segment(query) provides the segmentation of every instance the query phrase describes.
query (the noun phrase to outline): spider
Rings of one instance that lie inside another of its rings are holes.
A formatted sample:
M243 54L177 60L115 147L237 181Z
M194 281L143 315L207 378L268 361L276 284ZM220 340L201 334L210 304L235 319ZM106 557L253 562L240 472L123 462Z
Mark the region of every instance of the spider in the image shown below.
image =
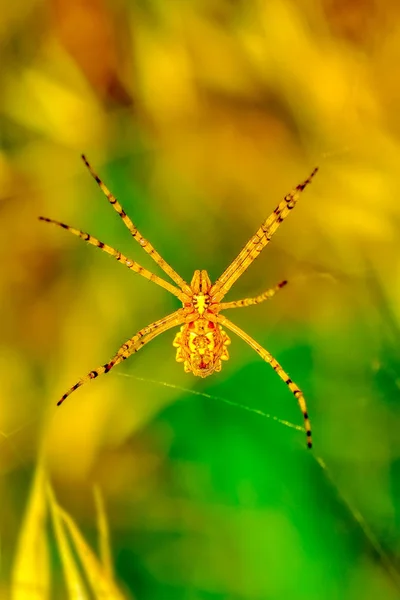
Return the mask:
M296 398L303 416L308 448L312 448L311 429L305 400L302 392L272 355L244 331L220 313L228 309L255 305L271 298L286 285L288 281L283 281L258 296L230 302L222 302L227 292L258 256L269 242L281 223L295 206L300 194L311 181L319 168L314 169L308 178L287 194L274 211L264 222L218 279L212 284L206 270L195 270L190 285L165 261L148 240L144 238L117 200L98 176L83 154L84 163L114 209L119 215L133 237L139 244L172 280L174 285L146 269L120 252L95 238L89 234L52 219L40 216L39 219L63 228L107 253L130 269L175 295L182 303L182 308L144 327L122 345L110 361L90 372L76 383L62 396L56 405L61 405L67 397L79 387L97 377L108 372L117 365L139 350L158 335L174 327L181 326L172 344L176 349L176 360L183 363L184 371L203 378L221 370L222 362L229 359L228 346L231 342L223 327L230 330L241 338L267 362L287 385Z

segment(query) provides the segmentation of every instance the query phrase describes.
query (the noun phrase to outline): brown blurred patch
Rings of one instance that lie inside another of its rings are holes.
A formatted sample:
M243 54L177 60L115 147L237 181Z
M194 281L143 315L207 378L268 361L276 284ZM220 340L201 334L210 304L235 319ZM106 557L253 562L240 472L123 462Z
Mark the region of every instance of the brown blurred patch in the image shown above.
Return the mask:
M347 40L357 45L368 47L376 40L377 35L382 36L382 32L387 22L384 3L376 0L323 0L322 7L326 15L329 24L334 34Z
M122 80L122 70L123 56L129 56L128 52L123 52L123 40L127 33L122 19L116 24L114 17L101 0L88 0L84 2L80 0L52 0L54 26L62 44L78 65L91 84L102 98L119 105L128 106L133 102L130 91ZM116 34L118 30L118 39Z
M36 186L29 177L10 163L4 164L7 175L4 179L5 196L0 199L0 219L3 224L7 224L3 229L3 234L0 243L0 259L3 266L0 284L1 306L5 317L1 331L0 342L12 346L18 341L24 348L34 352L37 357L42 353L45 357L52 346L55 326L57 319L56 311L49 310L49 300L47 296L51 294L61 272L61 253L56 253L45 244L37 217L41 194L35 190Z

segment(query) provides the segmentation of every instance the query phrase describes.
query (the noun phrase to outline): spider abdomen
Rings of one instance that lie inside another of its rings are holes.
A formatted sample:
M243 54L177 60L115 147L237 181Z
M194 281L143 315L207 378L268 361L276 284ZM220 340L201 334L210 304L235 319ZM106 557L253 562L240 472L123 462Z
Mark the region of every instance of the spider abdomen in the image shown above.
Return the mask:
M198 319L185 324L176 335L172 346L177 347L176 360L184 363L184 368L185 372L190 372L197 376L206 377L214 372L220 371L222 367L222 360L228 360L229 358L227 347L230 343L230 339L226 333L219 324L204 318L198 318Z

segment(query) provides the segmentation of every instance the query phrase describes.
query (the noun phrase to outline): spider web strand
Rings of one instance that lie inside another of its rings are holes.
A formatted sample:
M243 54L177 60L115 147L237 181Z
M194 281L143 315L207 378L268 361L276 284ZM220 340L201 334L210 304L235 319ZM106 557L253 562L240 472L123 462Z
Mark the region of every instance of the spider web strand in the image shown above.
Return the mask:
M212 395L195 390L186 388L170 383L162 381L145 378L125 373L117 373L117 375L134 379L140 381L154 384L173 389L193 395L203 397L211 400L215 400L246 411L272 420L292 429L303 432L306 430L302 427L265 412L227 399L222 397Z

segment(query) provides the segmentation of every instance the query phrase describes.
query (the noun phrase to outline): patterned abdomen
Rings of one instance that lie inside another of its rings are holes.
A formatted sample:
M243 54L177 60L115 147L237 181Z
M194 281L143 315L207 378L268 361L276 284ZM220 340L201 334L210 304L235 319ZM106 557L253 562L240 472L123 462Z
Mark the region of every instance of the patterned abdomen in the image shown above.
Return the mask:
M228 360L229 358L227 347L230 343L230 339L224 330L216 323L201 318L183 325L175 337L173 346L177 348L176 359L179 362L183 362L185 372L192 372L195 376L205 377L211 374L215 371L220 371L222 367L222 360Z

